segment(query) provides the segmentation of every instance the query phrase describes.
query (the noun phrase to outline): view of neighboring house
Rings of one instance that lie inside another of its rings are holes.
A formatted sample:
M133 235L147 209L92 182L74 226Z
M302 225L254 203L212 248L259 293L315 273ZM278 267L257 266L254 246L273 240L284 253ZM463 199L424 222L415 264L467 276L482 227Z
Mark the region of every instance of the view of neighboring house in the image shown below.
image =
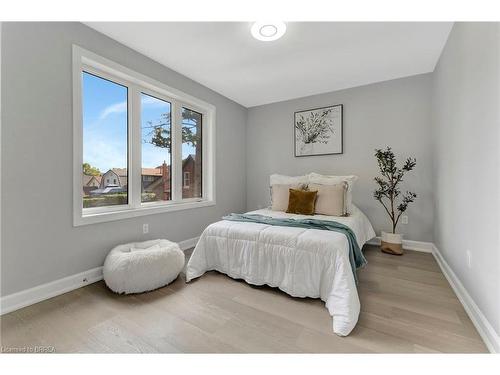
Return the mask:
M112 168L103 174L94 176L83 174L83 191L84 197L92 197L110 194L126 193L128 189L128 172L126 168ZM143 201L167 200L171 200L170 166L165 163L155 168L142 168L142 185ZM182 198L190 198L198 196L195 191L194 177L195 169L195 155L190 155L182 162Z
M83 176L83 192L84 196L89 195L91 191L96 189L100 187L101 183L101 176L98 176L88 175L84 173Z

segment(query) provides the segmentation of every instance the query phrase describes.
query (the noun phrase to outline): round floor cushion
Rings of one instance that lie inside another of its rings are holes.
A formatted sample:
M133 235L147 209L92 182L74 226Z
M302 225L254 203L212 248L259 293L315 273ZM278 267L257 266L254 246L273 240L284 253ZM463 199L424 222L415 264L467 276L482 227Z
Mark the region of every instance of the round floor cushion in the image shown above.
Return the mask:
M183 252L176 243L162 239L136 243L131 243L118 246L112 249L106 258L103 269L103 274L106 285L115 292L128 294L133 293L139 293L153 290L168 284L177 278L185 263L185 257Z

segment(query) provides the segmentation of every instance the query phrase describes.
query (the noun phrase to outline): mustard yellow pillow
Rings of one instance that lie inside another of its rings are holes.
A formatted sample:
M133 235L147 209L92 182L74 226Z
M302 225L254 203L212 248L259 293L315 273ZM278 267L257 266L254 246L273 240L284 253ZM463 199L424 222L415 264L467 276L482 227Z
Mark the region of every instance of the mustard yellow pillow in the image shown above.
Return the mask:
M288 213L300 214L307 215L312 215L314 214L317 191L308 191L292 189L289 189L289 198L288 207L286 211Z

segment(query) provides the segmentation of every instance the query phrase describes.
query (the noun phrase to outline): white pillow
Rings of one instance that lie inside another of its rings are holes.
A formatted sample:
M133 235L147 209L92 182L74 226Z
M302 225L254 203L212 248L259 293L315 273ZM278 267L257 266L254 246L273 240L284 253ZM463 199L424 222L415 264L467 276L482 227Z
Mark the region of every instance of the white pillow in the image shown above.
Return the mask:
M279 184L280 185L294 185L307 184L308 180L308 175L300 176L288 176L276 174L272 174L270 177L270 186Z
M309 183L321 184L326 185L335 185L342 182L346 182L348 186L347 188L346 201L347 214L351 214L353 210L352 195L352 191L354 182L358 180L358 177L354 175L339 176L327 175L322 175L314 172L307 175Z
M280 211L284 212L287 210L289 201L289 189L297 189L301 186L292 184L275 184L271 186L271 202L272 204L271 209L275 211Z
M281 193L278 193L278 197L274 197L273 188L272 190L273 185L287 185L291 188L297 189L308 183L308 175L298 176L289 176L277 174L271 174L270 177L270 196L271 200L272 210L286 211L288 204L288 189L286 193L286 197L281 192L280 186L277 190ZM286 198L286 204L284 201L284 198Z
M307 175L308 179L309 182L313 179L329 179L330 183L323 183L326 184L331 184L331 182L331 180L344 181L352 182L353 183L358 180L358 176L354 175L336 176L338 175L324 175L312 172Z
M315 207L315 213L318 214L332 216L344 216L346 213L346 194L347 182L342 182L336 185L328 184L319 184L309 183L309 191L317 191L317 197Z

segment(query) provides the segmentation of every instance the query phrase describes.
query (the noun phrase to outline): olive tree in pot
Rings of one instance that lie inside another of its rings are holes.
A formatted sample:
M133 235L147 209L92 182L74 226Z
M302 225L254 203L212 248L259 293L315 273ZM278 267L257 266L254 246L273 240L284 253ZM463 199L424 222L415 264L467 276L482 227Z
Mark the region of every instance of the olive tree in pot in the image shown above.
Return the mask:
M416 158L408 158L400 169L396 164L396 158L391 148L388 146L386 150L376 149L375 156L377 160L381 175L374 179L378 186L373 195L376 200L380 202L389 216L392 222L392 233L382 232L381 250L384 252L397 255L403 255L402 244L402 234L396 233L396 229L401 216L406 210L409 204L413 202L417 196L415 193L408 191L402 194L399 187L406 173L414 169L416 162Z

